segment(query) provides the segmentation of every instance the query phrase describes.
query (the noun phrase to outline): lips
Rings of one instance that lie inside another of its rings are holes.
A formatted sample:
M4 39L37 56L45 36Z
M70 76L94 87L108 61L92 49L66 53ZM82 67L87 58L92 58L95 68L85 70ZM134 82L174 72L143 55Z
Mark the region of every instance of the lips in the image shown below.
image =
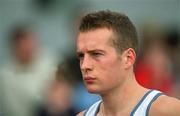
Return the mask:
M84 77L84 81L88 84L93 84L95 80L95 78L87 76L88 77Z

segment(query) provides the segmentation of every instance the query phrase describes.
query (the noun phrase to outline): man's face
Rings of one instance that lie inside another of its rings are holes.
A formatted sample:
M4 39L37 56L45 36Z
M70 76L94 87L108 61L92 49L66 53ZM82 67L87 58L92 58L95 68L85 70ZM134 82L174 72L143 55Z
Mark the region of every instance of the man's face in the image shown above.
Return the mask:
M89 92L94 93L103 93L112 89L118 86L122 82L124 73L124 66L123 55L119 54L112 45L112 43L110 42L114 35L113 34L112 30L110 30L106 28L99 28L101 29L97 29L85 32L80 32L77 39L77 54L80 60L80 66L83 77L84 82Z

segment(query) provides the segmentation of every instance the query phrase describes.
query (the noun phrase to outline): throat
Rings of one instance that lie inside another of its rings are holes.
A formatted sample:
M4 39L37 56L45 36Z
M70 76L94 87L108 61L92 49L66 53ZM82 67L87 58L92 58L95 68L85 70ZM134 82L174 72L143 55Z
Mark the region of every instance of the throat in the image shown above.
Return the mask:
M109 92L106 94L101 95L102 97L102 102L100 106L99 113L102 114L104 115L102 116L113 116L126 115L130 115L131 112L138 102L141 97L146 93L147 89L146 89L142 87L134 80L128 80L126 84L126 82L119 88L114 89L113 91Z

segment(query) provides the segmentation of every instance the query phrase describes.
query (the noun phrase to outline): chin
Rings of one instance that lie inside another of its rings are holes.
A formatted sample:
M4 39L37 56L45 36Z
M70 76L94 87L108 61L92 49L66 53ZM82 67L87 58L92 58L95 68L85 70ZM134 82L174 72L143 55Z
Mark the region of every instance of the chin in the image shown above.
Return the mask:
M94 90L88 90L88 92L94 94L98 94L98 92Z
M92 94L101 94L103 92L99 90L100 89L94 88L87 88L87 91Z
M88 92L94 94L98 94L99 93L97 89L98 88L92 87L86 87Z

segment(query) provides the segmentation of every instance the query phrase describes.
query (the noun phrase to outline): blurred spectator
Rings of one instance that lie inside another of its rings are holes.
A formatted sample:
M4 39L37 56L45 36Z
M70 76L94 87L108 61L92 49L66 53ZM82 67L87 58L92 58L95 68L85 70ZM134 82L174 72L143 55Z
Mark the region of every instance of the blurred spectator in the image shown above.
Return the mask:
M166 32L165 41L166 39L166 46L168 49L167 48L168 55L169 55L173 65L172 70L174 78L175 76L174 80L175 84L174 91L174 95L176 98L180 98L180 91L179 93L180 85L180 70L179 72L180 66L180 53L179 55L180 51L180 35L179 31L177 27L175 27L168 29Z
M5 65L1 67L0 78L0 103L2 107L0 112L2 112L2 116L34 116L34 111L36 110L36 106L42 102L43 102L43 95L53 73L54 67L52 62L51 64L50 60L46 60L49 58L47 57L42 55L40 52L39 46L36 38L35 33L32 32L28 26L24 25L19 25L12 31L10 39L10 45L12 53L12 57L5 62Z
M163 39L159 36L160 34L160 33L158 34L159 31L155 30L157 31L151 31L151 33L144 33L143 40L144 38L143 45L144 44L142 53L137 63L135 72L137 81L143 86L150 89L156 89L161 91L169 95L172 95L173 93L173 84L174 86L173 80L173 76L171 70L171 66L172 64L168 55L163 41L160 41ZM155 32L157 33L152 33Z
M38 115L39 116L74 116L76 115L75 111L72 106L72 93L73 93L72 89L73 85L70 79L70 73L68 69L66 68L65 64L61 64L60 66L59 64L58 70L57 70L55 78L48 90L49 90L47 96L46 100L47 100L45 105L39 110Z

